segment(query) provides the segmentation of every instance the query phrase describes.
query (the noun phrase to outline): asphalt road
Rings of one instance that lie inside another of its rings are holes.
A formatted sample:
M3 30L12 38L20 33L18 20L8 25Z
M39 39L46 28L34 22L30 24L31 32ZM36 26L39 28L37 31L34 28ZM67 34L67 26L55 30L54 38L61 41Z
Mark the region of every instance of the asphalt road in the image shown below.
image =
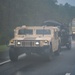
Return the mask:
M48 62L44 60L38 56L33 56L29 58L24 57L18 61L13 63L14 62L10 62L0 66L0 75L65 75L66 73L70 73L74 67L75 65L75 42L73 42L72 45L72 49L70 50L66 50L65 48L61 51L59 56L55 56L53 60L49 62Z

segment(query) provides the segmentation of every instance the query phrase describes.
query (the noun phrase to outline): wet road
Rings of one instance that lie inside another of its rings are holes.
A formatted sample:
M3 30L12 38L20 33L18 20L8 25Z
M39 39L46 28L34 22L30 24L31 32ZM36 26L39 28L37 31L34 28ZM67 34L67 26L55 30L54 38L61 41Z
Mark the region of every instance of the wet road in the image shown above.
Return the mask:
M9 60L9 51L7 50L3 51L5 52L0 52L0 63L5 61L8 60Z
M74 68L75 64L75 42L73 42L72 46L72 50L69 50L63 49L63 51L61 51L59 56L55 56L53 60L49 62L43 60L39 57L35 56L33 56L30 58L25 58L25 57L21 59L17 62L11 63L13 62L6 63L5 65L1 65L0 68L0 75L65 75L65 73L72 72L70 71Z

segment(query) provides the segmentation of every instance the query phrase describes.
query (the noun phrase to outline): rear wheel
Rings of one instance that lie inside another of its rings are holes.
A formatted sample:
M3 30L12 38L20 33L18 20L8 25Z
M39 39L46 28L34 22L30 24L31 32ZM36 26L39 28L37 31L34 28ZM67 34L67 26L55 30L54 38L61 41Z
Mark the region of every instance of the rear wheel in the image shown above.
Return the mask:
M71 50L71 35L68 39L68 42L66 44L67 49L70 50Z
M17 61L18 59L18 54L16 50L14 49L16 48L10 48L9 51L9 56L11 61Z
M69 44L65 46L68 48L66 49L71 50L71 44Z
M61 50L61 46L59 44L58 49L55 53L55 55L59 55Z

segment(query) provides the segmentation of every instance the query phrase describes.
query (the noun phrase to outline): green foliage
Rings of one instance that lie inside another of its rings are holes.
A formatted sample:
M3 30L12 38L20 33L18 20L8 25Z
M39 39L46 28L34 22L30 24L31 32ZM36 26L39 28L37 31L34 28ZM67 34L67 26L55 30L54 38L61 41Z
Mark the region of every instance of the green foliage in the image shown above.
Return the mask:
M59 22L67 24L74 18L75 18L75 7L70 5L67 3L64 5L60 4L60 5L55 4L57 3L57 0L0 0L0 17L1 15L0 20L0 44L7 44L9 40L13 37L13 31L15 27L23 25L40 25L44 22L42 21L49 20L55 20Z
M5 45L0 45L0 52L3 52L9 48Z

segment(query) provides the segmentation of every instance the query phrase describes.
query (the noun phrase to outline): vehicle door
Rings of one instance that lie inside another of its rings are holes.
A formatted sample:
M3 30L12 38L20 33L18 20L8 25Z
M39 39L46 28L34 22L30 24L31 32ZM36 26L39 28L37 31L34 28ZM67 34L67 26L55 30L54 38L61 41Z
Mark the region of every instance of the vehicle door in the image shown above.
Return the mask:
M58 50L59 40L58 35L58 31L54 30L54 34L52 42L53 51L54 51Z

